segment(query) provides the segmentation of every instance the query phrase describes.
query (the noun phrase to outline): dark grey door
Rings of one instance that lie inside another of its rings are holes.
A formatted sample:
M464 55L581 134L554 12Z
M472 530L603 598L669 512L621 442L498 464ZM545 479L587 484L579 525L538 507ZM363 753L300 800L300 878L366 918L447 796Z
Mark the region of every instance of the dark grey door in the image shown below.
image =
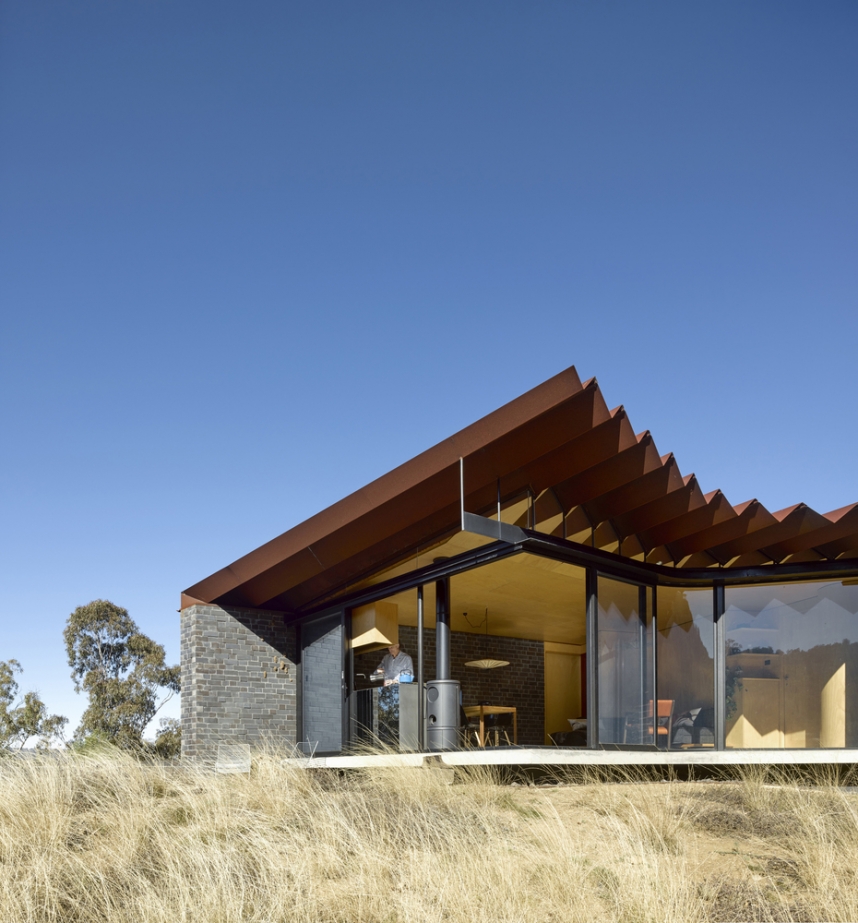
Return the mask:
M344 658L344 625L342 612L301 624L302 711L303 715L302 742L305 749L313 750L317 753L339 753L343 746Z

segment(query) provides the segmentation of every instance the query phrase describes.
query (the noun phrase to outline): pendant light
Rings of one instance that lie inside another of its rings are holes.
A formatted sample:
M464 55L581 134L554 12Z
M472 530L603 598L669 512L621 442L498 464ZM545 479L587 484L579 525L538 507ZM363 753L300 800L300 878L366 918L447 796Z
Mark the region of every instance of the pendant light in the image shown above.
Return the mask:
M489 658L482 658L475 660L466 662L465 666L469 668L484 670L493 669L510 665L508 661ZM485 637L488 638L488 617L486 608L484 617L485 631ZM466 611L462 614L470 626Z

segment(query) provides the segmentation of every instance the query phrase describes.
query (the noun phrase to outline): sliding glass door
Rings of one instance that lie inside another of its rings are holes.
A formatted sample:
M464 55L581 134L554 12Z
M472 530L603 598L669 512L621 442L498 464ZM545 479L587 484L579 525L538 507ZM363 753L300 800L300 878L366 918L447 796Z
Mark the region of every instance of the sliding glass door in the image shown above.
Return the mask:
M617 745L653 745L661 734L658 705L654 704L652 591L648 588L600 576L598 580L597 639L598 662L598 739L600 744Z
M716 740L715 711L715 668L714 597L712 588L690 588L659 586L658 591L657 632L658 697L663 717L662 723L668 732L663 742L673 749L714 748Z

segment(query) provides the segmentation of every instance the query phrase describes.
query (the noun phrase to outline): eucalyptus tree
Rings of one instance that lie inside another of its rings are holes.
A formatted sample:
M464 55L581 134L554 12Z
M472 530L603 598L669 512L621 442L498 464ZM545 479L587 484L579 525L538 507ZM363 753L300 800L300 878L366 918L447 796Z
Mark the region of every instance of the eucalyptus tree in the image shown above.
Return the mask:
M142 736L145 728L162 706L180 690L179 667L166 665L164 648L141 632L127 610L107 600L95 600L71 613L64 631L64 640L76 691L86 693L89 700L75 735L78 742L94 734L124 748L138 749L144 746Z
M18 700L19 686L14 676L23 672L18 660L11 659L7 661L0 661L0 750L23 749L27 742L35 739L37 748L46 748L62 739L62 734L68 719L60 715L51 715L36 691L29 691Z

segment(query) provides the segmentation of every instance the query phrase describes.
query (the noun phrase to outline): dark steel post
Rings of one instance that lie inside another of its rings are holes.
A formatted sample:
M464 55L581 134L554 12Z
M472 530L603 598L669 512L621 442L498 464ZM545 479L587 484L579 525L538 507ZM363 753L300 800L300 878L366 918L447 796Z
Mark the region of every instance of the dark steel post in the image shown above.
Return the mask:
M651 663L652 675L652 684L654 719L654 734L656 738L655 743L657 743L657 719L658 685L658 675L657 671L658 663L658 655L657 648L659 636L657 618L657 588L654 586L648 589L650 595L652 644L652 659ZM670 749L670 740L667 741L667 749Z
M418 586L417 591L417 678L418 694L418 746L421 751L425 749L425 736L424 732L425 716L424 664L424 641L423 637L424 625L424 597L423 586Z
M599 745L598 718L598 647L597 624L597 571L593 568L586 568L586 637L587 673L587 746L591 749L597 749Z
M639 584L638 591L639 654L639 699L641 720L640 724L641 732L640 742L643 743L643 729L645 725L646 703L646 674L648 667L646 645L647 638L646 631L646 616L647 612L646 587ZM655 725L652 732L655 736ZM652 706L655 707L655 701Z
M352 625L351 610L343 610L342 619L342 624L344 640L344 654L345 662L343 690L343 722L342 739L344 743L344 750L353 743L352 738L352 726L350 710L350 699L355 687L354 664L354 651L352 645Z
M436 599L436 679L441 680L449 680L451 672L451 640L450 617L450 581L448 577L437 581L435 585Z
M714 688L715 750L722 750L726 749L726 622L724 616L726 610L725 599L725 588L723 583L716 583L713 588L714 672Z

